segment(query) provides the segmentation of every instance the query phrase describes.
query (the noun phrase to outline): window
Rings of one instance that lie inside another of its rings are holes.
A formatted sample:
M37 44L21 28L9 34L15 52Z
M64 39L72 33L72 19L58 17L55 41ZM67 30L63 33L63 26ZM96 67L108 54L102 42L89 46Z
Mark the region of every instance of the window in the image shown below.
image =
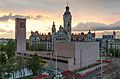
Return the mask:
M24 53L24 56L26 56L26 53Z
M74 57L74 65L76 65L76 62L75 64L76 60Z

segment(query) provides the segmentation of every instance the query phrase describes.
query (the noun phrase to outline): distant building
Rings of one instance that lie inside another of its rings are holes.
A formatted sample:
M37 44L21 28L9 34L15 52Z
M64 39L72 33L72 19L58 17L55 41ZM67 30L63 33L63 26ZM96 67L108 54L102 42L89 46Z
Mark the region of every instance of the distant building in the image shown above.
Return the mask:
M61 42L66 42L64 41L69 42L67 41L71 42L69 41L80 42L85 42L83 41L91 42L93 41L94 43L95 39L95 33L91 33L90 29L88 33L89 34L84 34L83 32L80 34L75 34L71 33L72 29L71 27L72 23L72 16L70 10L69 12L69 7L67 4L66 9L63 15L63 28L61 24L58 31L56 31L56 26L54 21L51 29L52 30L52 34L50 33L46 34L48 35L43 34L39 34L38 31L34 32L31 32L30 38L29 36L30 45L37 45L41 43L43 43L45 45L46 49L46 50L50 51L49 50L53 51L54 49L54 42L58 41Z
M115 47L117 45L114 43L118 43L116 40L116 32L114 30L112 35L103 35L101 41L100 40L101 46L100 50L101 48L101 52L106 53L104 52L109 52L109 49Z
M29 44L30 46L34 45L35 46L41 44L43 44L44 45L46 50L49 51L53 48L51 48L52 44L52 37L51 33L46 34L48 35L44 34L39 34L37 30L36 32L31 32L31 36L29 38Z

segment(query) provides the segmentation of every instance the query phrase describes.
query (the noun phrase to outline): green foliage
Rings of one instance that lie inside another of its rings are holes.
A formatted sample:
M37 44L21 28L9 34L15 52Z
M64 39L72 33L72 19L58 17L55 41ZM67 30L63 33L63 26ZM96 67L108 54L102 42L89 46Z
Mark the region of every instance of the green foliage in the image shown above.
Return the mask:
M30 46L30 50L33 51L46 51L46 47L45 44L41 43L42 44L32 45Z
M27 40L26 45L26 50L29 50L29 42Z
M7 59L4 53L1 53L0 56L0 63L1 65L6 64L7 60Z
M11 39L10 40L9 39L7 45L4 45L2 44L0 45L0 76L2 76L3 77L3 75L1 75L1 74L4 74L6 71L8 74L7 75L4 75L5 78L8 79L11 76L11 73L12 73L13 69L16 67L13 67L13 63L12 62L16 60L11 60L12 57L15 56L15 43L14 40ZM0 79L3 79L0 77Z
M31 45L30 48L31 51L35 51L36 50L35 45Z
M28 67L26 67L32 71L35 76L38 71L39 68L40 70L43 66L43 62L41 58L36 54L35 53L32 57L32 58L29 59L28 63Z
M7 62L3 67L4 72L2 73L7 72L9 74L3 76L8 79L10 77L13 75L14 75L13 78L15 79L14 76L16 75L15 72L18 71L21 73L22 72L24 72L24 68L28 67L27 66L27 58L20 57L14 56L15 57L11 57L10 60L9 58ZM21 74L18 75L23 76Z
M42 43L40 44L38 44L37 47L38 49L36 50L41 51L45 51L46 50L46 46Z
M118 54L120 57L120 49L115 48L111 48L110 50L109 48L109 53L113 55L112 56L118 57Z
M15 44L14 39L13 41L12 39L8 41L7 45L0 45L0 50L1 52L5 52L7 54L8 60L11 56L12 58L15 54Z
M2 66L0 64L0 79L4 79L2 77Z
M7 44L6 51L6 53L8 57L8 60L11 56L12 58L15 54L15 42L13 40L9 40Z

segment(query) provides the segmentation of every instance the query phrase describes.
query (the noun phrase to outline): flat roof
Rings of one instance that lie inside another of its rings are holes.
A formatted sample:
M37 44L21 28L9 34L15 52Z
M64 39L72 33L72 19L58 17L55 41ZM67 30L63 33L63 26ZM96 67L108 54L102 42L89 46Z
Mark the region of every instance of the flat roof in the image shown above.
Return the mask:
M39 56L47 58L51 58L56 59L56 53L55 52L43 51L24 51L23 53L32 55L37 54L39 55L37 56ZM68 61L68 59L72 58L70 57L58 56L57 55L57 59ZM52 56L51 54L52 52Z

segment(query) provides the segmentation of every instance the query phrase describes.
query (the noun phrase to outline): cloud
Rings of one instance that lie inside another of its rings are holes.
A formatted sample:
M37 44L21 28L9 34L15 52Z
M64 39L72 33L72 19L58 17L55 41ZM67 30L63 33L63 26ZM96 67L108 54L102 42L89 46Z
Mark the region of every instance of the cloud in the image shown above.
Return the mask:
M14 15L11 13L7 14L9 15L4 15L0 17L0 21L5 22L7 22L9 20L13 20L18 17L25 17L27 19L32 19L37 20L43 17L42 15L33 16L27 15L29 16L19 15Z
M78 23L74 28L73 26L73 31L86 31L90 30L94 31L107 30L120 30L120 22L118 22L108 25L103 23L93 22L89 22L83 23L82 22Z
M38 15L33 18L34 20L41 19L41 17L44 17L42 15Z
M13 30L9 30L1 29L0 27L0 38L14 38L14 31Z
M0 33L5 33L9 34L9 33L13 34L15 32L13 30L9 30L1 29L0 27Z
M120 12L112 12L113 15L120 15Z
M6 30L2 29L0 29L0 32L6 32Z

